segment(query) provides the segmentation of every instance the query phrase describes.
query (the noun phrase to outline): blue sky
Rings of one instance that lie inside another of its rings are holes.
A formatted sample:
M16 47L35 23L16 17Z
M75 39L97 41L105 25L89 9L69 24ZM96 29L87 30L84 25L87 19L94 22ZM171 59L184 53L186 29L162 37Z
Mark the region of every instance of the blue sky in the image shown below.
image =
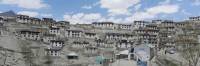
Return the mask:
M29 15L29 16L41 18L44 17L49 17L53 18L57 20L64 20L69 21L72 23L89 23L97 21L111 21L117 23L130 23L134 21L135 20L143 20L164 19L169 19L173 20L178 21L184 20L191 16L199 16L200 14L200 0L0 0L0 12L4 12L10 10L12 10L19 14Z

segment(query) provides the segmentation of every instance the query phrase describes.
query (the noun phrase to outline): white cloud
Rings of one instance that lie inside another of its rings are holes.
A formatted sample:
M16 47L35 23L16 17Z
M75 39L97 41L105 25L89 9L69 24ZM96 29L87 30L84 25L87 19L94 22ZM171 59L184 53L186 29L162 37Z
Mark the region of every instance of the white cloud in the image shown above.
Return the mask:
M35 17L39 15L39 13L38 12L28 11L21 11L16 14L18 14L32 16L30 17Z
M184 0L176 0L180 2Z
M185 15L193 15L185 10L181 10L181 12Z
M194 6L199 6L200 4L200 0L193 0L195 1L191 4Z
M157 14L162 13L169 14L174 13L179 11L179 6L177 5L161 5L157 6L147 9L147 12L151 14Z
M166 0L158 3L164 5L164 4L168 4L172 1L170 0Z
M46 17L53 17L53 15L51 14L42 14L39 16Z
M29 9L38 9L49 6L42 1L44 0L2 0L1 3L4 4L13 5L17 5L19 7Z
M137 11L141 8L142 4L137 4L139 5L134 6L135 11Z
M97 3L93 3L92 5L85 5L80 8L87 9L91 9L96 6L100 4L99 2L95 2Z
M64 20L72 22L72 24L81 23L86 23L86 24L97 21L100 21L102 17L101 14L97 13L91 13L87 14L85 13L78 13L76 14L66 14L63 16Z
M157 15L162 14L170 14L175 13L179 11L179 6L177 5L160 5L156 6L146 9L146 11L141 12L137 12L135 13L131 16L125 19L125 21L127 21L140 20L151 19L157 17Z
M127 10L134 5L139 3L141 1L139 0L101 0L100 2L101 6L99 7L108 9L108 11L110 14L111 15L127 15L131 13Z
M66 14L63 16L64 20L69 21L73 24L78 24L76 23L83 24L89 24L93 22L110 22L121 23L124 22L122 23L126 22L122 20L125 20L121 18L111 17L107 18L103 16L99 13L87 13L89 14L85 13L78 13L74 14Z
M91 9L93 7L91 6L86 6L86 5L81 8L86 9Z

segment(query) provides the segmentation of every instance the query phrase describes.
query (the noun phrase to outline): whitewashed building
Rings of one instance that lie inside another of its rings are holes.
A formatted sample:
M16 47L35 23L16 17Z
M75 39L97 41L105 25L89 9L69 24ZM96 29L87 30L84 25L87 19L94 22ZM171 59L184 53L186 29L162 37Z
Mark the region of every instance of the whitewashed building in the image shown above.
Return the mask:
M133 29L136 29L145 27L148 23L149 22L143 21L134 21L133 26L132 24Z
M61 35L61 29L56 27L51 27L50 26L49 31L50 34Z
M102 28L115 29L115 24L112 22L93 22L92 24L93 26L98 28Z
M87 47L86 47L84 52L87 54L92 54L90 55L94 54L97 54L98 52L98 48L96 47L89 46Z
M20 38L26 40L24 39L35 40L40 40L40 36L41 38L40 34L42 33L35 31L21 30L23 31L19 31L19 35L18 35Z
M67 37L78 38L82 37L83 31L79 30L66 30L65 33L66 38Z
M61 55L60 52L61 54L61 49L53 49L49 48L51 49L46 49L46 55L55 57L59 57Z
M85 32L85 38L92 39L98 38L97 34L92 32Z
M189 17L189 20L194 21L199 21L200 20L200 16L195 16L197 17Z
M123 49L131 48L135 46L133 41L122 40L117 43L117 48L125 48Z
M54 34L44 34L43 37L43 42L48 43L50 43L51 40L56 40L56 35Z
M46 50L46 54L50 56L54 56L55 57L56 56L58 57L62 54L60 54L62 49L64 45L64 41L60 40L52 40L51 39L50 44Z
M16 21L20 23L30 23L30 19L29 16L25 15L17 15L17 17Z
M4 20L1 16L0 18L0 23L3 23L4 21Z
M106 33L106 37L105 35L106 39L113 40L123 40L121 39L126 40L131 40L135 39L135 36L131 34L125 33Z
M82 41L75 41L72 43L72 47L75 48L87 48L85 47L89 46L89 42L85 41L81 42Z
M131 29L131 25L129 24L119 24L119 27L120 29L129 30Z
M51 40L50 43L50 48L53 49L62 49L64 45L64 41L60 40Z
M32 17L30 17L30 24L38 25L42 25L41 19Z

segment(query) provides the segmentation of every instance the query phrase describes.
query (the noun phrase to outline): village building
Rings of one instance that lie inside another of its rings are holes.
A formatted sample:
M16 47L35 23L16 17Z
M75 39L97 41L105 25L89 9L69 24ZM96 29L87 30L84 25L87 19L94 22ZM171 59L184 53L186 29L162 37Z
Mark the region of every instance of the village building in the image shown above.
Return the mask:
M50 34L61 35L61 29L57 27L51 27L50 26L49 31Z
M61 53L61 49L54 49L48 48L50 49L46 49L46 54L47 56L58 57L62 54L59 53Z
M74 38L78 38L82 37L83 31L79 30L68 30L68 28L65 32L65 36L68 37Z
M80 48L85 48L90 45L89 42L85 41L75 41L72 43L72 47L75 48L79 49Z
M174 22L171 20L166 20L160 24L158 28L159 28L159 39L158 37L159 41L159 43L161 46L170 47L168 48L173 47L175 46L174 39L175 39L174 36L176 34L175 27L176 26Z
M62 49L64 46L64 41L60 40L51 40L50 43L50 47L48 48L55 49Z
M65 28L69 27L70 23L71 22L65 21L57 21L59 22L55 22L53 26L60 27L65 27Z
M20 38L26 40L24 39L33 40L41 40L41 35L40 34L42 33L39 32L26 30L21 30L20 32L19 30L19 35L18 35Z
M107 42L100 39L96 39L95 41L95 45L93 46L100 47L104 47L104 44Z
M121 40L117 43L117 48L121 48L125 49L134 47L134 42L133 41Z
M106 39L113 40L120 40L122 35L123 34L117 33L106 33Z
M51 40L56 40L56 35L54 34L44 34L43 37L43 42L48 43L50 43Z
M132 29L131 28L131 24L117 24L119 25L119 29L128 30Z
M17 17L16 21L20 23L30 23L31 22L29 16L25 15L17 15Z
M133 25L132 23L132 28L134 29L138 29L141 28L146 27L146 25L150 22L142 21L134 21Z
M88 56L97 55L98 51L98 48L97 47L89 46L85 48L84 53L90 55Z
M194 21L199 21L200 20L200 16L195 16L197 17L189 17L189 20Z
M79 55L78 54L74 52L69 52L71 53L67 54L67 59L71 61L78 60L79 59Z
M35 25L42 25L41 19L32 17L30 17L30 24Z
M95 39L96 38L97 40L98 37L96 33L92 32L85 32L85 38L91 39Z
M1 16L0 18L0 23L3 23L4 21L4 20Z
M100 28L106 29L104 28L111 29L116 29L115 26L116 25L112 22L94 22L91 24L95 27Z
M42 18L42 21L43 25L52 26L53 26L56 21L52 18Z

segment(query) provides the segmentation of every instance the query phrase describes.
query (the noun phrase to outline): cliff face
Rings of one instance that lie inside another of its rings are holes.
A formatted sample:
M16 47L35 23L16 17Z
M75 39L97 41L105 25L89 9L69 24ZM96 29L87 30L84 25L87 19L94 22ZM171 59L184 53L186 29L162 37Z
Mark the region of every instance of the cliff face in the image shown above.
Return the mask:
M44 54L44 48L42 47L42 43L34 41L28 40L22 40L17 37L15 33L15 30L22 28L29 28L23 25L16 27L14 27L18 25L16 23L12 23L8 24L8 23L3 26L5 26L4 29L1 30L0 39L0 65L5 65L14 66L12 65L19 66L36 65L42 65L40 64L46 60L42 60L44 56L45 52Z

